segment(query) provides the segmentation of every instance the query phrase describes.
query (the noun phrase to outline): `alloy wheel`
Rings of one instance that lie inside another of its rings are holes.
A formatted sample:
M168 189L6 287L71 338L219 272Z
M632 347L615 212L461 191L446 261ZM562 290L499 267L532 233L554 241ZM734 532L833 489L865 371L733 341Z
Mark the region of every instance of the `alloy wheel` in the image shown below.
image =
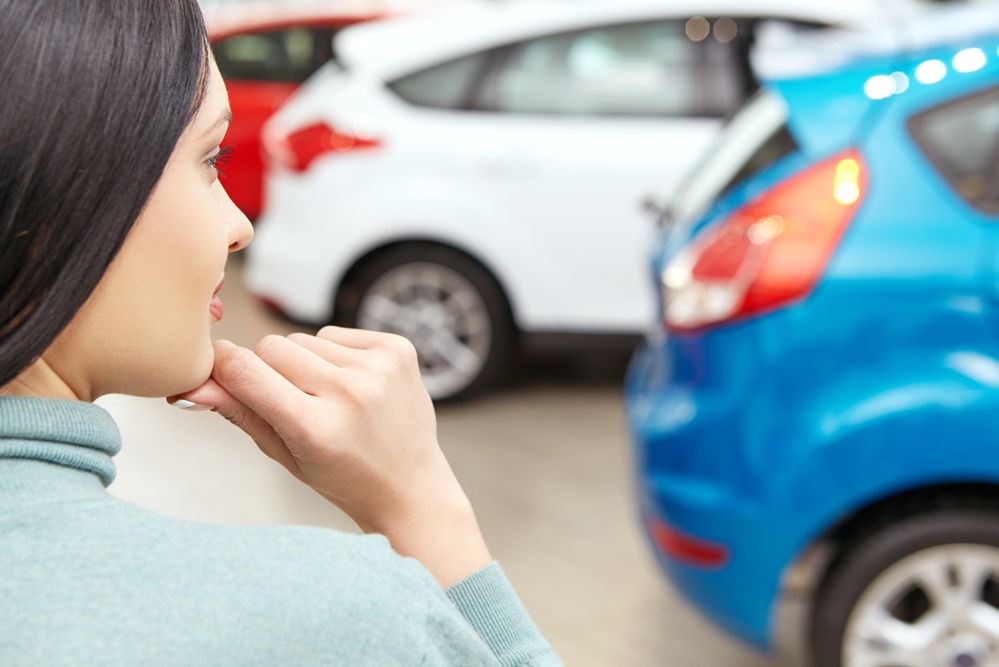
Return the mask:
M850 615L843 638L842 664L846 667L999 667L999 548L975 544L947 544L919 551L894 563L873 580L861 596Z
M358 307L357 323L360 328L392 332L408 338L415 346L419 355L422 376L430 395L436 399L449 397L468 387L481 372L489 356L492 343L492 330L490 314L483 297L472 283L458 272L439 264L427 262L413 262L394 267L376 279L362 297Z

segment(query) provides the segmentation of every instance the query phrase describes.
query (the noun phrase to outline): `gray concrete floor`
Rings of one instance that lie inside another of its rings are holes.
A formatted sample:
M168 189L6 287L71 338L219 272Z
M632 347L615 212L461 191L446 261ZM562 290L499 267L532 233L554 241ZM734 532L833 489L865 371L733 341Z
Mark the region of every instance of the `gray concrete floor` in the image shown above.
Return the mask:
M639 532L632 503L630 447L622 415L619 368L592 373L573 371L568 379L535 366L519 373L502 388L470 403L439 407L440 442L474 505L493 555L500 560L537 623L569 666L761 667L766 661L725 637L690 609L660 575ZM251 440L214 413L186 413L157 400L111 396L99 402L113 413L123 433L124 449L116 458L119 471L111 492L133 502L180 518L240 524L303 524L356 531L352 521L257 451ZM268 315L242 289L239 261L231 262L222 296L226 306L225 319L215 327L215 335L250 347L266 333L288 333L297 329Z

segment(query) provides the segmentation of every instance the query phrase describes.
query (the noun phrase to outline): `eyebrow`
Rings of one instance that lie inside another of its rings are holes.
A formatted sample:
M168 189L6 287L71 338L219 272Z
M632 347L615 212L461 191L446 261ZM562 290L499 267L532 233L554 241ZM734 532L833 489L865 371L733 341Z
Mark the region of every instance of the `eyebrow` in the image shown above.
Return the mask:
M220 126L231 122L233 118L231 110L227 108L216 122L207 130L201 135L204 136L214 131Z

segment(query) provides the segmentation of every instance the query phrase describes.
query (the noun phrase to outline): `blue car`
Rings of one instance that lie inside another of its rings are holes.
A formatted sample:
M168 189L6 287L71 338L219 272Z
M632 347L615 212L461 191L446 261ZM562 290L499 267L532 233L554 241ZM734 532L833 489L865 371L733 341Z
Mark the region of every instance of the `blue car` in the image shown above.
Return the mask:
M807 48L776 58L788 71L771 73L755 98L729 122L721 141L677 196L653 255L662 319L632 361L626 388L628 418L635 445L638 504L650 545L673 585L716 624L762 650L791 654L820 667L985 666L999 661L999 8L943 11L909 25L904 46L862 36L805 35Z

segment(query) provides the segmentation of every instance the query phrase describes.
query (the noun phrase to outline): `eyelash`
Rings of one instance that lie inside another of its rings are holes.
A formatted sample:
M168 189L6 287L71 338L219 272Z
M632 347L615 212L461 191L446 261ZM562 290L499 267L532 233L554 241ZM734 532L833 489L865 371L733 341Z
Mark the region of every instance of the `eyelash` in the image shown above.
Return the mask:
M208 159L207 164L218 173L220 177L224 177L224 172L220 165L227 163L231 159L233 151L232 147L223 147L214 156Z

